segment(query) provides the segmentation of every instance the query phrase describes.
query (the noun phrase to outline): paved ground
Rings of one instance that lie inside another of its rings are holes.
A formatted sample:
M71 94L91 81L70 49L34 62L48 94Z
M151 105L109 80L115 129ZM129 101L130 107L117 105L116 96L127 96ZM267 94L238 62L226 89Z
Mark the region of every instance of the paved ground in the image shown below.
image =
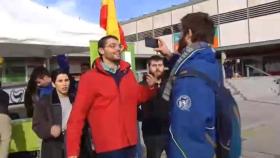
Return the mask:
M243 140L243 158L280 158L280 99L280 95L279 97L265 98L260 98L253 101L238 101L241 115L242 122Z

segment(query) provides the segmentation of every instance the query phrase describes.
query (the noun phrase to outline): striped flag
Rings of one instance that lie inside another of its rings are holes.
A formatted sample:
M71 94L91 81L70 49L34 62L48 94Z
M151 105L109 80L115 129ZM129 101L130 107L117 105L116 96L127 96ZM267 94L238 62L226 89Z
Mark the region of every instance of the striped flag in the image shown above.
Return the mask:
M127 49L127 45L125 40L123 31L117 19L116 11L115 2L114 0L102 0L102 3L100 13L100 26L106 30L108 36L109 35L113 35L117 37L122 45L123 45L124 49Z

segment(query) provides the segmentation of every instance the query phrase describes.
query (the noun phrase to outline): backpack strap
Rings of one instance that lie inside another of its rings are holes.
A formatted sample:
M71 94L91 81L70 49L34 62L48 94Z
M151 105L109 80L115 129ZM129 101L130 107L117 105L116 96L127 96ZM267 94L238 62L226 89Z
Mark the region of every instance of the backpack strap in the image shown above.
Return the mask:
M176 78L189 77L197 77L205 81L210 88L216 93L218 91L219 87L217 83L213 80L209 78L206 74L200 71L198 71L194 69L188 68L186 68L182 70L177 74L175 76L175 80Z

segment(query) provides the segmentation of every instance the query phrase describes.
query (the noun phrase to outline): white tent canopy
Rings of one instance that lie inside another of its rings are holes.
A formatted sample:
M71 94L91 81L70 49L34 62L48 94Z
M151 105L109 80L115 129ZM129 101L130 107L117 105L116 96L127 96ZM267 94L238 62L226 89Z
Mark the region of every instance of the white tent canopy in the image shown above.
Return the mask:
M65 14L53 8L47 8L29 0L1 0L0 3L0 55L5 57L17 56L15 57L48 56L56 54L69 53L75 53L88 51L89 43L90 40L97 40L105 35L105 31L96 24L93 24Z

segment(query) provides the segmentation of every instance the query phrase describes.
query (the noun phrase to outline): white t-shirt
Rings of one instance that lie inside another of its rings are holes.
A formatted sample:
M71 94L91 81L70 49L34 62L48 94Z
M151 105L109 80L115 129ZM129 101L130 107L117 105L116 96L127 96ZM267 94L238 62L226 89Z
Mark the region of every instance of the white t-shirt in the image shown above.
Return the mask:
M61 102L62 114L62 131L66 130L67 126L67 122L71 111L72 109L72 105L69 99L69 97L63 97L59 96L60 104Z

